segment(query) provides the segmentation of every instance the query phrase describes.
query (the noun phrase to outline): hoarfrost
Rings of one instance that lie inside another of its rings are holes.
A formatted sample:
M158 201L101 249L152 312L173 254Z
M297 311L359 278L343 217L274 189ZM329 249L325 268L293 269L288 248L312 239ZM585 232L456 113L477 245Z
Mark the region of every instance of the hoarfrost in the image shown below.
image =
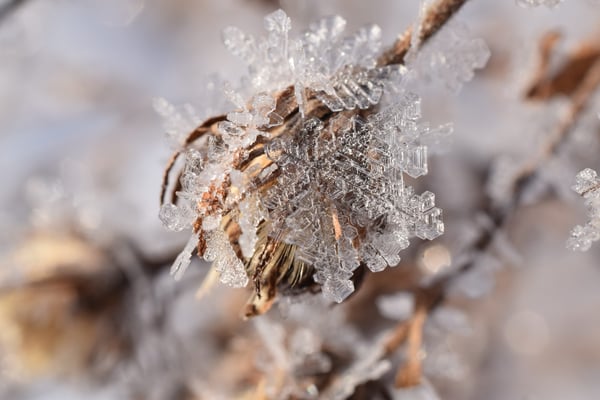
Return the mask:
M197 245L198 238L195 234L191 236L183 250L176 258L172 266L170 271L176 280L182 279L181 278L191 263L191 259L193 252Z
M223 33L224 42L228 50L248 65L249 75L242 81L249 82L244 93L273 92L293 85L296 99L300 107L300 112L304 113L307 88L317 92L320 99L333 111L358 108L365 109L378 103L383 93L384 82L401 80L404 69L402 66L388 67L376 67L376 59L381 47L381 29L375 25L365 26L352 35L344 36L346 21L338 16L326 17L314 23L298 37L290 38L291 20L281 9L265 17L265 27L268 33L267 37L258 39L244 33L240 29L232 27L225 29Z
M173 105L163 98L155 98L153 101L153 106L156 112L162 117L164 122L163 125L168 137L175 143L182 144L186 135L197 127L201 122L192 106L188 104L185 105L179 110Z
M213 266L220 275L221 282L232 287L245 287L248 282L248 277L242 262L235 253L228 239L222 230L218 229L209 233L207 240L207 249L205 254L205 258L214 262Z
M311 266L312 278L320 285L327 299L340 303L354 291L353 273L361 264L375 272L400 264L400 252L408 247L412 238L431 240L443 233L442 211L436 205L433 192L416 193L405 181L407 177L418 178L428 173L428 148L453 131L450 125L432 127L421 120L421 98L408 90L410 71L403 65L377 66L377 58L381 51L381 29L374 25L364 27L352 34L345 34L346 21L338 16L327 17L310 25L309 29L296 36L291 35L291 21L281 9L265 18L266 37L256 38L236 28L227 28L222 36L228 50L248 65L248 73L238 86L224 84L225 95L235 107L205 132L198 130L198 137L185 150L185 165L179 179L176 204L164 205L160 217L169 229L180 230L193 225L206 241L205 259L215 262L223 281L235 286L245 286L244 265L254 254L259 238L259 226L272 239L293 246L293 262ZM444 76L449 85L456 86L471 78L475 68L481 68L487 60L488 52L482 41L469 39L465 30L455 28L445 43L432 44L423 56L416 56L413 67L426 62L429 73ZM298 105L298 118L279 115L282 89L289 89ZM158 102L158 109L172 120L173 131L182 131L184 118L165 102ZM332 116L320 117L305 115L308 98L327 107ZM451 47L456 54L441 54L438 48ZM366 110L361 116L348 110Z
M430 192L416 195L411 187L405 185L403 175L418 177L427 173L427 147L421 144L420 138L432 132L429 127L420 123L420 99L416 95L408 93L396 103L365 120L339 118L327 127L318 119L309 119L299 135L283 134L266 145L266 154L280 168L279 184L271 188L261 200L272 222L271 235L298 247L297 257L316 268L315 281L322 284L325 296L337 302L341 301L353 292L352 273L362 261L374 272L399 264L399 252L409 246L409 238L433 239L443 233L440 208L435 207L435 196ZM355 245L359 229L367 232L359 246ZM338 126L337 132L332 130L331 125Z
M453 91L458 91L465 82L469 81L473 78L475 70L485 67L490 57L491 53L485 42L479 38L472 38L468 28L463 24L452 22L442 30L441 34L435 36L411 59L407 65L414 79L418 78L427 81L438 82Z

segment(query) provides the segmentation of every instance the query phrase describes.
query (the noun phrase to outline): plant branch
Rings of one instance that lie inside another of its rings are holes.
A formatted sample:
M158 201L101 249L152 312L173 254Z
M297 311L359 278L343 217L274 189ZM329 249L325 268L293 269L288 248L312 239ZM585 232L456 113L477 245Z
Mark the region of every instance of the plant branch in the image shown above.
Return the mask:
M483 231L474 243L471 250L478 251L488 251L496 236L505 226L507 222L514 212L522 203L524 195L539 173L541 167L551 158L556 155L562 145L573 131L579 118L588 107L594 95L600 86L600 61L597 61L585 76L574 95L561 121L548 141L541 150L538 156L524 166L515 180L513 195L508 206L496 211L490 203L484 211L492 218L493 226L489 229ZM459 277L474 267L475 261L468 261L459 266L448 275L442 277L427 287L418 290L421 296L429 297L428 306L430 311L436 308L445 298L447 294L447 288Z
M494 224L491 228L483 231L473 243L470 250L482 252L488 251L492 245L496 236L505 226L507 222L514 212L522 203L523 195L535 179L542 165L557 153L561 146L567 139L572 132L579 118L589 105L594 95L600 86L600 60L590 70L573 96L571 102L562 119L550 139L536 158L530 163L524 166L515 182L513 195L509 206L499 211L494 210L490 203L484 211L490 216ZM405 341L409 341L409 336L406 332L424 309L430 313L443 303L448 294L448 288L459 278L476 266L476 262L470 259L457 267L450 273L441 277L425 287L418 288L414 291L416 300L415 313L409 321L399 325L391 335L391 340L386 348L387 352L398 347Z
M514 212L523 202L523 195L534 181L544 163L557 154L562 145L573 131L577 122L583 113L587 109L600 86L600 59L588 71L571 98L571 102L549 140L542 148L537 157L523 167L515 179L513 195L509 204L501 209L496 209L491 201L487 203L482 211L489 216L493 224L490 228L483 230L470 247L469 252L485 252L489 251L496 237L503 229ZM414 350L416 343L420 345L423 324L428 315L432 312L446 300L449 287L459 278L476 266L476 260L469 260L459 265L447 274L441 276L426 286L416 288L413 292L415 299L415 305L413 314L410 319L400 323L389 332L388 339L384 344L384 357L388 356L405 343L408 345L408 360L398 372L396 379L396 386L403 387L418 384L421 370L420 361Z

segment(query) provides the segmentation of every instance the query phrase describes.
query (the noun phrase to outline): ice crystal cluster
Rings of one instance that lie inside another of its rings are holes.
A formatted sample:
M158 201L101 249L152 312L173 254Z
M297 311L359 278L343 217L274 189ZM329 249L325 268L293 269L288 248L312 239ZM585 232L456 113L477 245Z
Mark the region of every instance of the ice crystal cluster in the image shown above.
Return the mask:
M344 36L346 21L338 16L324 18L310 25L309 29L296 38L290 38L291 22L289 18L283 11L279 10L267 16L264 24L268 34L266 38L258 39L246 34L238 28L230 27L223 32L223 40L228 50L247 64L249 73L240 89L241 93L249 98L257 93L272 93L293 85L295 97L303 114L308 90L316 92L318 97L333 111L358 108L365 109L378 103L382 95L384 82L392 80L402 69L398 67L376 67L376 57L381 53L381 29L375 24L360 29L352 35ZM236 104L239 108L243 108L243 104Z
M380 28L374 25L365 27L350 35L344 34L345 22L340 16L323 18L297 37L290 37L291 22L281 9L265 17L266 37L257 39L236 28L227 28L223 35L226 48L248 65L248 73L237 86L226 84L223 91L235 108L215 123L216 130L182 150L185 160L176 204L164 204L159 217L168 228L178 231L193 226L195 232L172 269L178 276L185 270L198 243L205 260L214 261L222 282L234 286L245 286L249 280L245 267L256 252L262 230L273 240L293 247L294 262L312 267L314 281L320 284L327 299L340 302L353 292L352 273L361 265L377 272L400 263L400 251L408 247L410 238L433 239L444 232L440 209L436 207L434 194L428 191L420 194L407 184L407 178L418 178L428 173L427 144L435 141L435 137L449 133L450 126L432 128L421 121L421 99L407 89L407 81L419 77L402 65L378 65L377 56L381 53ZM489 52L477 43L456 55L463 61L447 65L429 62L430 75L439 70L453 70L452 79L457 82L469 79L473 69L482 66ZM297 111L283 115L277 104L286 93L298 105ZM165 114L180 115L163 107ZM327 111L314 112L319 107Z
M407 95L400 101L364 121L357 117L342 121L332 121L328 130L320 120L307 120L299 134L286 133L276 138L266 146L266 153L280 171L278 185L271 188L262 200L272 222L272 234L299 247L296 256L316 268L315 281L323 285L324 292L336 301L341 301L353 291L352 273L362 262L375 273L400 262L399 252L409 246L408 238L416 236L423 239L433 239L442 233L441 210L435 207L434 193L415 194L410 186L405 185L404 174L416 178L427 173L427 148L420 143L423 137L432 134L429 128L418 123L420 115L419 100L415 95ZM359 230L365 232L359 238Z
M592 243L600 239L600 181L595 170L587 168L578 173L576 177L576 182L572 189L585 199L585 203L588 209L589 220L584 226L580 225L576 226L571 232L570 237L567 242L567 246L571 249L581 251L587 251L591 247Z
M426 46L408 63L411 73L419 79L438 83L456 93L462 87L463 83L470 81L474 76L475 69L483 68L489 60L491 53L484 40L480 38L473 38L467 26L452 20L444 29L444 34L433 37L430 43ZM448 58L448 49L452 49L452 56Z

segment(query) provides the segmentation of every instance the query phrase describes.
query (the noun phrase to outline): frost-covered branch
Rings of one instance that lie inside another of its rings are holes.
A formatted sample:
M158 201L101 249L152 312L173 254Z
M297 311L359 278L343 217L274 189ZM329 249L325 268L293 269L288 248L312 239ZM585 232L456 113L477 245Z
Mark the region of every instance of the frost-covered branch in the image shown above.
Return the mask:
M498 234L503 231L506 224L523 201L523 195L534 182L540 170L549 159L554 156L572 132L579 118L586 109L600 86L600 60L596 62L582 78L565 111L560 122L549 139L542 147L537 156L524 166L517 176L510 201L503 207L497 208L491 200L482 211L492 223L487 229L482 230L465 252L469 253L485 253L489 252ZM450 271L435 278L427 285L415 288L413 294L415 299L414 312L411 318L402 322L389 333L383 354L390 354L402 344L409 343L409 349L416 342L420 343L419 335L422 335L422 325L421 320L443 304L447 297L451 286L465 274L478 266L476 260L466 259L462 263L453 267ZM590 208L591 221L584 227L579 226L574 229L568 245L574 249L587 250L592 242L600 238L596 215L599 208L597 190L599 184L594 171L588 169L579 173L577 184L574 189L586 198L586 203ZM409 354L406 365L399 370L396 381L398 387L417 384L420 378L420 362L414 351Z
M517 176L510 201L506 206L498 209L489 202L483 212L489 216L492 226L482 231L469 250L486 252L492 244L497 233L501 231L514 212L521 204L524 194L535 179L541 168L547 160L554 156L572 132L579 118L589 105L594 95L600 86L600 61L597 61L583 78L580 85L574 94L559 124L555 129L549 140L543 145L537 156L524 166ZM430 309L437 307L446 295L446 288L461 275L476 266L475 262L469 261L458 266L449 274L440 278L424 289L423 293L428 299L427 304Z

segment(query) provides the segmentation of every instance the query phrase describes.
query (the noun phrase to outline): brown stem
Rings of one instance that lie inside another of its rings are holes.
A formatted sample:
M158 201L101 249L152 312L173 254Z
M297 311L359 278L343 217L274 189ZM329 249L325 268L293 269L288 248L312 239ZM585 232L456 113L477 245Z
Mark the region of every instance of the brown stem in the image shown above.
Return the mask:
M529 163L525 164L515 180L515 190L514 203L519 203L527 185L538 173L540 167L548 160L554 156L572 131L582 113L585 111L594 94L600 85L600 59L590 69L572 96L570 104L559 124L547 143L542 148L538 156L532 159Z
M578 120L589 105L594 95L600 86L600 61L597 61L585 76L575 92L571 98L571 102L555 131L538 156L531 162L524 166L515 182L513 194L510 205L500 210L495 210L490 201L483 211L491 218L493 225L490 229L483 231L471 246L470 251L484 252L489 251L497 234L501 231L514 211L522 202L523 195L534 180L543 164L557 153L575 127ZM442 276L427 286L417 288L414 292L416 304L414 313L410 320L398 324L391 332L388 340L384 345L384 355L388 356L404 343L408 343L408 360L398 371L395 383L397 387L405 387L418 384L421 374L421 362L419 353L422 341L422 330L426 317L445 301L448 294L448 288L459 278L476 266L475 261L471 260L459 265L450 273Z
M396 326L390 333L387 339L384 344L384 355L388 356L398 349L407 339L410 326L410 320L397 324Z

